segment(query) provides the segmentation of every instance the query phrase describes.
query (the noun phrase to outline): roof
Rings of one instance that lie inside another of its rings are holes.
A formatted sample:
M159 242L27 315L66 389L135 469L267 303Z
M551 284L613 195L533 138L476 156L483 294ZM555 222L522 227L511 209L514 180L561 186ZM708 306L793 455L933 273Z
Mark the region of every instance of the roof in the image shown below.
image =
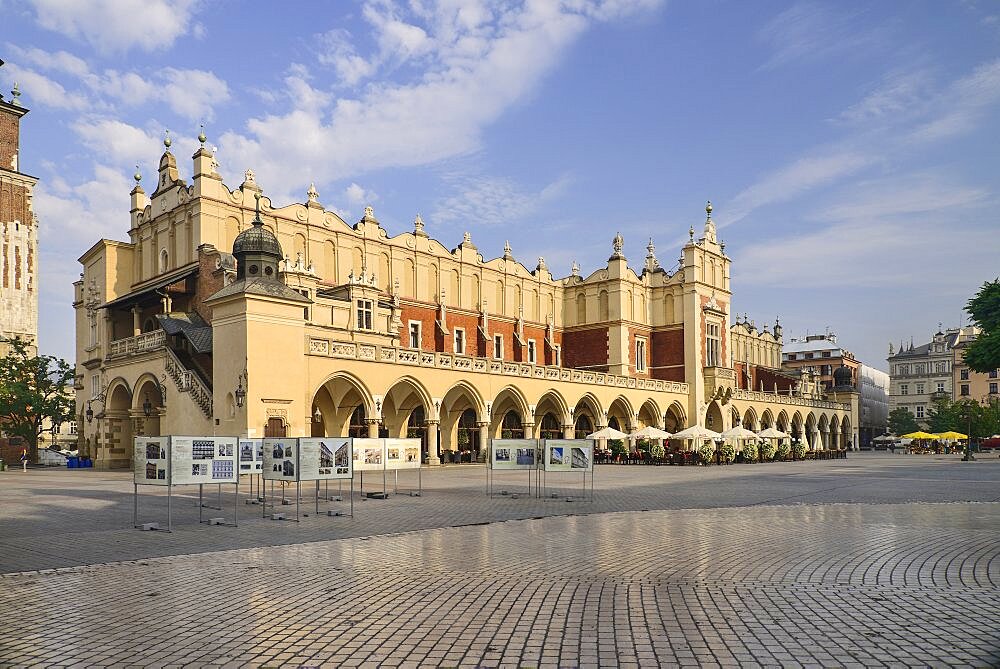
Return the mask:
M311 304L312 300L293 290L283 283L258 277L251 279L240 279L223 288L208 298L209 301L246 293L247 294L273 297L305 304Z
M155 315L163 330L169 335L183 335L198 353L212 353L212 328L196 312L165 315L161 314Z
M104 308L108 308L132 303L153 295L159 290L169 285L197 274L199 268L196 263L164 275L154 282L139 290L133 291L101 305Z

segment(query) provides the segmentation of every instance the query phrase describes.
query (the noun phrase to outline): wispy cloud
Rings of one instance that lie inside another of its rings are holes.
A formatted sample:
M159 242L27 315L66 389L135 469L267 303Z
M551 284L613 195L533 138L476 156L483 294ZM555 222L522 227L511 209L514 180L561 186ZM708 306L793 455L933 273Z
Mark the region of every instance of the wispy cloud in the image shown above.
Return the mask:
M775 16L758 31L757 38L771 47L772 55L761 67L766 70L788 65L793 63L814 62L834 56L839 56L879 44L875 34L861 23L859 15L814 2L798 2Z
M430 219L437 223L460 223L464 225L478 227L504 225L508 226L526 223L528 218L546 204L559 198L572 181L569 175L564 175L538 190L527 189L511 178L490 176L447 175L444 180L456 192L438 203Z
M1000 100L1000 58L981 65L968 75L959 79L949 86L935 101L935 116L919 126L909 135L908 139L917 142L935 141L951 137L967 132L975 127L986 111Z
M126 51L133 48L152 51L171 46L177 38L187 33L192 27L192 20L198 3L193 0L30 0L30 4L34 7L38 24L44 28L87 43L96 50L103 53Z

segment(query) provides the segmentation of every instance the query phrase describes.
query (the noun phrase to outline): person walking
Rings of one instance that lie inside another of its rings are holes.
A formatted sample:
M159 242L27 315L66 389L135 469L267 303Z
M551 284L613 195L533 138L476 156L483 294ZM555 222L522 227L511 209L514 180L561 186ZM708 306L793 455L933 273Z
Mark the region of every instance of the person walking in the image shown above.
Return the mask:
M26 473L27 469L28 459L28 448L24 447L21 454L20 459L22 463L22 471Z

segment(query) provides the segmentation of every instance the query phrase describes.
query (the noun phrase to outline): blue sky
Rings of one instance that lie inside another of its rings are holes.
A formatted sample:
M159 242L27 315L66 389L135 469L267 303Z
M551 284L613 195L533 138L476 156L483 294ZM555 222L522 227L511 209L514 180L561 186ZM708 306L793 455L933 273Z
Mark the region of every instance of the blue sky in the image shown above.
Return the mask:
M391 235L409 229L419 211L431 235L454 247L467 230L486 257L499 256L507 238L517 258L532 268L541 255L556 276L566 276L574 259L588 272L604 263L620 230L630 263L640 267L651 236L662 266L674 266L689 226L701 227L709 198L733 263L734 310L763 324L781 316L787 337L832 329L861 360L884 369L888 341L927 340L938 327L962 324L964 303L982 283L1000 274L1000 169L1000 3L981 0L890 2L666 2L659 0L565 0L561 2L442 0L256 3L143 0L0 0L0 82L5 98L16 80L31 111L22 124L21 170L40 177L34 204L41 223L41 343L43 351L73 359L71 284L80 271L76 258L98 238L127 239L129 190L136 162L148 180L162 151L163 130L168 129L185 178L202 122L227 184L236 188L248 166L276 205L302 200L313 181L323 203L353 222L369 203Z

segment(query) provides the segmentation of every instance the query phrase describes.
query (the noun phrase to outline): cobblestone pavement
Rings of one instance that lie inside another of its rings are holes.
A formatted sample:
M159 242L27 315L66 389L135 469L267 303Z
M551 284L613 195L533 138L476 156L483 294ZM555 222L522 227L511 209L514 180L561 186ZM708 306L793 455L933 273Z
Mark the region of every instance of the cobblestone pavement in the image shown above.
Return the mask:
M701 665L744 666L997 666L1000 662L1000 504L867 505L863 504L609 513L425 530L393 535L157 558L0 577L0 661L18 666L214 666L608 666Z
M1000 501L1000 458L982 457L974 463L962 463L959 456L911 456L878 454L854 454L847 460L702 467L597 466L594 502L527 497L527 476L520 471L497 475L495 489L522 493L517 497L487 497L484 467L463 465L425 470L422 475L423 497L403 495L418 485L414 471L399 475L399 493L386 500L364 500L356 494L355 518L315 517L312 489L304 485L301 523L262 520L261 507L243 504L249 492L247 481L242 484L238 527L198 525L197 486L174 487L172 510L174 533L141 532L131 529L133 505L131 474L83 470L42 470L0 473L0 573L24 571L161 556L396 533L415 530L571 514L803 504ZM166 523L165 490L143 486L139 520ZM549 491L580 496L579 477L568 474L548 476ZM223 511L204 509L204 518L233 514L232 485L223 497ZM364 478L364 490L381 490L383 478L369 474ZM325 503L320 507L347 511L347 503ZM206 486L206 502L216 502L214 486ZM276 509L294 514L294 506Z
M1000 461L871 454L838 461L722 467L598 467L594 502L486 496L483 468L453 467L424 473L424 496L355 503L356 518L303 517L301 523L261 520L260 507L240 504L240 527L198 526L196 496L175 494L173 534L131 530L131 479L120 473L46 471L0 473L0 568L7 573L0 578L0 666L504 666L517 667L698 665L767 666L1000 666ZM162 496L143 496L143 515L162 521ZM498 477L497 488L524 489L523 476ZM575 481L551 477L548 484L571 483L561 494L579 495ZM416 480L400 477L401 491Z

